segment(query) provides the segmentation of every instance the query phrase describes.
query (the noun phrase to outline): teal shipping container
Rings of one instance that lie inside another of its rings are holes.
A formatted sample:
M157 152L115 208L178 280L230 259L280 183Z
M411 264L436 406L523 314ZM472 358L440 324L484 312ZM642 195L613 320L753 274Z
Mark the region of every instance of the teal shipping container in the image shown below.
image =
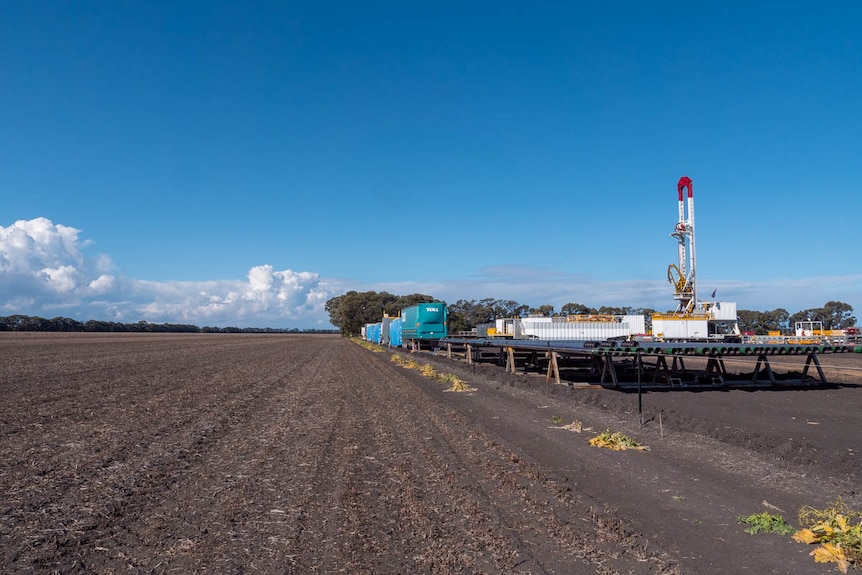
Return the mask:
M441 339L447 337L447 329L448 311L444 303L439 302L417 304L401 310L402 323L401 330L402 339L405 343L410 340L416 340Z

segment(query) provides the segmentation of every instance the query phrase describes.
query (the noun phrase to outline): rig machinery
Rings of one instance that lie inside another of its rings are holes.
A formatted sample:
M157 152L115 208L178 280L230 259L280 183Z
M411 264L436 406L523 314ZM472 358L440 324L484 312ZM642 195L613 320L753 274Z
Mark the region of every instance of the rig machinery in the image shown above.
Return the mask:
M670 264L668 268L668 280L675 288L674 299L678 301L676 313L685 315L693 313L697 303L696 278L696 262L694 214L693 182L688 176L682 176L678 183L678 203L679 219L671 236L678 240L678 265ZM686 212L685 191L687 187L687 216ZM686 239L688 238L690 249L686 250Z
M675 311L666 314L658 313L652 315L652 333L657 339L691 341L717 339L727 341L737 340L740 336L735 302L699 301L697 294L695 229L694 214L693 181L688 177L683 175L678 182L678 221L671 236L677 239L678 263L668 265L668 280L674 287L674 298L677 303Z

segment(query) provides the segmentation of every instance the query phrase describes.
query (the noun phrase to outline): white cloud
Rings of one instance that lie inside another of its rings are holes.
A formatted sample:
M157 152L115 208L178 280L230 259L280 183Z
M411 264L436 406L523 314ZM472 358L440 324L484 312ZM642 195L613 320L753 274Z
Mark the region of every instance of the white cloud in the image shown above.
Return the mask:
M130 322L141 321L247 327L330 327L322 304L334 295L324 288L318 274L306 271L276 270L270 265L256 266L250 269L246 280L217 280L197 282L156 282L118 277L108 272L113 268L110 258L103 254L88 256L85 249L92 243L79 240L80 230L54 223L44 217L0 228L0 314L67 315L81 320L96 319Z
M91 281L88 285L90 292L95 295L110 293L116 286L116 281L114 277L110 275L104 274Z
M71 293L77 288L78 270L74 267L70 265L62 265L57 268L44 268L39 273L49 289L58 293Z
M323 309L324 302L334 295L325 289L316 273L287 270L277 271L270 264L250 268L247 281L231 280L196 282L157 282L135 281L130 283L132 291L140 296L143 302L138 308L142 317L150 321L192 323L199 325L216 325L290 327L298 325L303 327L328 326L328 318Z
M7 311L16 309L23 301L42 302L49 308L78 305L89 289L91 271L97 267L106 270L110 268L110 260L104 255L90 262L84 256L81 250L89 244L78 239L79 230L68 226L56 225L45 217L31 220L20 220L8 227L0 227L0 275L3 280L0 284L0 308Z

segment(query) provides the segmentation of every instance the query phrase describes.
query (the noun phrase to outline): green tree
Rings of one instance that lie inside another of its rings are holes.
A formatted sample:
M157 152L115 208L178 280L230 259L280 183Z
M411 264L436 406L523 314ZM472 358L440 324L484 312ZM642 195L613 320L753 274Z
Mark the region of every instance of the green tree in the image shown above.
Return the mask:
M790 316L789 321L790 325L795 325L796 322L805 321L821 322L824 329L844 329L848 327L852 327L856 325L856 319L853 315L853 307L846 303L835 301L830 301L820 308L812 308L800 311Z
M598 314L615 315L631 315L633 308L629 306L621 307L601 306L598 310Z
M765 335L772 331L788 331L790 324L790 316L788 311L782 308L778 308L771 311L738 310L737 315L737 319L740 330L744 333L753 333L756 335Z
M761 334L760 327L760 315L762 312L751 310L737 310L737 320L739 328L742 333ZM766 335L766 331L762 331L762 335Z
M449 305L450 331L454 332L464 330L469 330L482 324L486 324L500 318L517 317L525 314L530 310L529 306L520 304L512 300L498 300L491 298L485 298L480 300L459 300L453 304Z
M829 301L823 306L824 326L827 329L844 329L850 327L856 326L856 319L853 315L853 307L846 303L835 301Z
M550 317L554 315L554 305L541 305L537 307L528 309L528 313L532 315L540 315L544 317Z
M567 303L561 307L561 313L564 315L586 315L598 313L595 309L579 303Z
M481 300L460 300L449 306L450 325L452 332L472 329L481 324L490 322L494 317L494 300L488 298Z
M493 306L494 315L496 319L508 317L519 317L526 314L530 308L529 306L520 304L513 300L495 300Z

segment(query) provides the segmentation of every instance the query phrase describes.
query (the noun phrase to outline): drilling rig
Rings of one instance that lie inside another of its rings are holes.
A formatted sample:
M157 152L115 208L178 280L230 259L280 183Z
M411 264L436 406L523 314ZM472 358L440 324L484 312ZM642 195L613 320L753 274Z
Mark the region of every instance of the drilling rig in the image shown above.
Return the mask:
M678 203L679 219L671 236L678 240L678 265L672 264L668 267L668 280L675 288L674 298L677 302L676 314L689 315L693 313L697 304L696 277L696 261L694 215L693 182L688 176L682 176L678 183ZM687 188L687 214L685 194ZM689 250L686 249L686 239L688 239Z
M698 300L696 280L696 253L694 211L693 182L688 176L682 176L678 182L678 220L670 236L677 240L678 263L669 265L667 272L668 281L674 286L674 298L677 303L675 311L666 314L658 313L652 315L652 332L658 339L685 341L707 341L712 340L733 341L738 340L740 335L737 318L736 303L715 301L702 302Z

